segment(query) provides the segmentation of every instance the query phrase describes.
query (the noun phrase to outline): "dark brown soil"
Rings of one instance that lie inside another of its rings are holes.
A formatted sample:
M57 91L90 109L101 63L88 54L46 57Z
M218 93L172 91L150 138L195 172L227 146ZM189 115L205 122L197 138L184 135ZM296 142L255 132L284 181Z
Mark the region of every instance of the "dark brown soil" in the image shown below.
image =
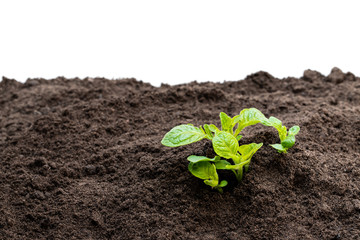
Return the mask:
M131 79L111 81L104 79L31 79L24 84L4 77L0 86L0 239L235 239L360 239L360 78L335 68L328 77L307 69L302 78L277 79L265 72L258 72L241 81L222 83L193 83L175 86L163 85L159 88ZM174 126L184 123L202 124L209 123L219 124L219 111L234 115L248 106L258 108L268 117L272 115L281 119L286 126L299 125L301 129L294 147L285 155L279 154L268 145L278 141L277 131L260 126L246 128L241 143L264 142L264 146L253 157L251 168L240 185L231 174L220 172L220 177L230 182L221 195L187 172L187 155L205 153L210 145L205 141L177 148L167 148L160 144L163 135Z

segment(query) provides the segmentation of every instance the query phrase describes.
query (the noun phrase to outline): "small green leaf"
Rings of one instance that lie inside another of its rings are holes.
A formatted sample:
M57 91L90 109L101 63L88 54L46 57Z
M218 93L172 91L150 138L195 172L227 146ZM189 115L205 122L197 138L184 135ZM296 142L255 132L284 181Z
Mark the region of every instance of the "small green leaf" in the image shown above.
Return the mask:
M164 137L161 142L164 145L170 147L176 147L193 143L201 140L205 138L207 136L206 135L201 128L195 127L191 125L179 125L170 130Z
M218 186L220 187L224 187L227 186L228 182L226 180L222 180Z
M286 137L287 135L287 130L286 126L282 126L280 131L279 132L279 137L282 142Z
M221 169L219 170L227 169L226 166L227 165L228 165L232 164L225 160L220 160L216 162L215 163L216 169Z
M211 125L207 125L209 126L209 130L214 133L217 133L221 131L213 124L209 124Z
M252 143L250 144L239 146L238 151L239 151L241 155L242 161L246 161L251 159L254 154L262 147L263 143L255 144L257 143Z
M208 177L212 180L216 180L217 184L215 185L218 185L218 180L219 180L215 165L213 164L211 164L211 169L209 173L210 176Z
M227 115L226 113L222 112L220 114L221 125L222 127L222 131L226 131L227 132L232 133L233 122L232 118Z
M258 123L262 123L267 121L267 119L258 109L254 108L247 108L249 109L244 109L240 112L241 113L233 118L233 122L234 124L238 123L238 126L235 132L235 136L237 136L245 127L257 124Z
M238 146L239 148L238 142L235 137L231 134L230 133L222 131L215 135L212 142L215 153L224 158L228 159L233 158L237 158L236 154L237 152Z
M290 128L288 132L288 135L292 135L295 136L300 131L300 127L298 126L294 126Z
M212 158L213 159L209 158L208 158L204 156L200 156L192 155L188 157L187 160L193 163L204 161L215 161L217 160L216 157Z
M203 127L205 132L209 138L210 139L212 140L213 136L213 134L209 128L209 125L205 124L204 125Z
M286 148L285 148L280 144L272 144L269 146L271 146L277 150L278 150L279 153L286 153Z
M212 187L213 188L218 186L218 181L216 180L204 180L204 183Z
M237 142L238 141L244 136L240 135L237 135L236 138Z
M191 173L195 176L201 179L206 180L218 180L218 176L217 174L215 165L210 163L210 162L203 161L201 162L194 163L190 162L188 168Z
M295 137L294 135L290 135L286 137L281 143L282 146L286 149L288 149L292 147L295 143Z
M286 138L287 134L287 131L286 126L283 126L281 121L280 120L276 118L271 116L268 120L264 125L269 126L271 126L278 130L280 140L282 141Z
M277 129L280 129L282 125L282 124L281 120L280 120L275 117L271 116L265 123L264 121L264 125L269 126L271 126Z
M232 118L233 124L237 124L235 123L239 122L240 118L240 115L237 115Z

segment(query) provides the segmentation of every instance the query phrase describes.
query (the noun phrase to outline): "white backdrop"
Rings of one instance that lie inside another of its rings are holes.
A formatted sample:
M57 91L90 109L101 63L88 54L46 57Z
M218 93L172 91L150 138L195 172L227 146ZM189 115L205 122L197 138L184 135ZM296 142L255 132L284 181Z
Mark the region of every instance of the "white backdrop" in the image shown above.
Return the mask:
M39 0L0 0L0 75L22 81L34 77L53 78L58 76L73 77L97 77L115 78L134 77L157 86L161 83L177 84L193 81L210 81L239 80L256 71L263 70L279 78L290 76L300 77L305 69L313 69L327 75L335 65L345 72L350 71L360 76L360 26L359 1L304 0L298 1L263 0L239 1L183 0L179 1L161 0L143 1L138 0L120 1L100 0L96 1L84 0L63 0L59 1Z

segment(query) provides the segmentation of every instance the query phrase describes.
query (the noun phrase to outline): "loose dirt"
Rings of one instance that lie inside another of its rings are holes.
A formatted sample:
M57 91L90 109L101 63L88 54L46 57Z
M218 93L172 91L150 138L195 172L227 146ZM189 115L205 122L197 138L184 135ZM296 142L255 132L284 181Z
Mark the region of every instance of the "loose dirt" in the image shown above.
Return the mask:
M221 83L193 83L175 86L163 85L158 88L134 79L110 80L100 78L72 79L59 78L51 80L29 79L24 84L4 77L0 85L0 239L222 239L360 239L360 79L335 67L327 77L308 69L300 79L294 78L278 79L265 72L259 72L248 76L245 80ZM294 147L285 155L278 153L268 145L279 141L276 130L260 126L246 128L240 143L263 142L264 146L253 156L250 170L239 185L231 174L220 170L220 178L230 182L221 195L187 172L187 155L206 154L211 146L206 140L190 145L177 148L168 148L160 144L163 135L176 125L187 123L198 125L209 123L219 124L219 113L223 111L232 116L249 107L259 108L267 117L274 116L282 120L286 126L299 125L301 129Z

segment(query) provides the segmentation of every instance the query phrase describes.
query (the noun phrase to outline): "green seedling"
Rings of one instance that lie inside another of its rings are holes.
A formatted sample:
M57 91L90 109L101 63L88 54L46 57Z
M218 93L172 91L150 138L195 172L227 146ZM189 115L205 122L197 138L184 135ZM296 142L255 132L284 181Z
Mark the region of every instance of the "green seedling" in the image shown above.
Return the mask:
M295 135L300 131L300 127L299 126L295 126L291 127L288 132L286 126L283 126L281 121L278 119L274 117L270 117L264 124L264 125L269 126L271 126L277 129L281 143L279 144L273 144L269 145L276 149L280 153L287 153L287 150L292 147L295 143Z
M239 142L243 136L239 134L246 127L260 123L266 126L272 126L278 130L281 144L276 144L270 145L280 152L286 153L286 150L293 146L295 142L295 136L301 129L297 126L292 127L287 133L286 127L282 125L281 121L273 117L267 118L256 108L243 109L238 116L237 115L232 118L222 111L220 114L221 130L213 124L196 127L191 124L181 125L175 127L168 132L161 141L162 144L169 147L176 147L186 145L205 139L211 140L214 151L217 155L213 158L209 158L205 156L198 156L192 155L187 158L189 162L188 170L195 176L203 180L204 183L221 192L223 192L222 188L229 183L225 180L219 181L217 170L231 170L235 175L239 182L242 180L244 171L248 171L252 156L262 147L263 143L253 143L239 146Z
M219 184L219 178L216 170L217 168L216 164L213 164L209 161L200 161L198 162L190 162L188 168L191 173L195 176L199 178L204 180L204 183L208 185L222 193L223 192L222 187L226 186L228 181L224 180L222 180Z
M233 163L232 165L225 165L225 169L232 170L236 177L239 182L242 180L243 174L243 168L245 167L246 172L250 163L251 158L254 154L263 144L261 143L259 144L253 143L246 145L239 146L238 140L231 134L227 132L219 132L213 139L212 143L215 153L219 156L226 159L231 159Z

